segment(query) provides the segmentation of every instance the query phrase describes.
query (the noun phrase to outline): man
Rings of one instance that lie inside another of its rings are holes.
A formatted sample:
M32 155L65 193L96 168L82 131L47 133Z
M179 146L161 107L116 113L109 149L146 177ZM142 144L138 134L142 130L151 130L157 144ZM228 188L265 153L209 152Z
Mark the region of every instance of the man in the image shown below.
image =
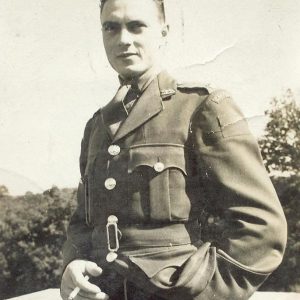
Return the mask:
M109 62L119 75L121 85L114 99L96 113L87 124L82 143L80 166L82 178L78 191L78 206L69 225L68 238L64 248L64 271L62 279L61 292L63 299L67 299L76 286L81 289L75 299L214 299L247 299L281 262L286 242L286 222L276 194L264 168L256 141L250 133L245 119L226 91L213 91L200 84L179 84L164 71L160 69L160 52L168 33L162 1L154 0L105 0L101 6L101 21L103 29L103 40ZM212 235L207 224L206 214L213 214L218 222L214 225L216 229Z

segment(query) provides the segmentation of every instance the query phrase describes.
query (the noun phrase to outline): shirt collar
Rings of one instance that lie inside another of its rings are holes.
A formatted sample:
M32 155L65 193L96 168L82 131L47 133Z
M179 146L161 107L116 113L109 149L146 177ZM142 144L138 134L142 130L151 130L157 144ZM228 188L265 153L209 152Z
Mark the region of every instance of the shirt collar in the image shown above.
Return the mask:
M131 85L133 89L134 88L136 89L141 93L145 92L144 91L149 85L156 76L161 72L161 68L159 67L154 67L154 66L148 70L143 74L139 77L129 78L131 79L126 79L122 78L119 74L119 81L121 85Z

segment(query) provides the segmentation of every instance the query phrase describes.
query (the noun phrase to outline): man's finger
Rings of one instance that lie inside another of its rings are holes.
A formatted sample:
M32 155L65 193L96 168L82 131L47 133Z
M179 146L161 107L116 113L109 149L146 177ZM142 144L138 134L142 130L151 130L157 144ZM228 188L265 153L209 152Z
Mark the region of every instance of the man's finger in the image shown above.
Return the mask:
M101 292L101 289L97 286L91 283L86 279L84 278L83 274L79 272L79 273L74 274L72 279L75 286L80 288L80 290L91 293L96 294Z
M106 294L102 292L96 294L92 293L88 293L83 291L80 291L78 295L79 296L84 299L102 300L108 300L109 298L110 297Z
M92 262L86 262L85 268L87 273L95 277L96 277L100 275L101 275L102 271L102 270L96 263Z
M109 298L110 297L106 294L102 292L95 294L96 293L91 293L85 292L82 290L80 290L78 294L75 298L75 300L87 300L85 299L92 300L108 300ZM63 290L61 288L61 295L62 299L67 300L68 300L69 297L73 290L74 289L68 288L67 288Z
M72 291L71 289L62 289L61 287L60 292L61 297L63 300L67 300L69 296Z

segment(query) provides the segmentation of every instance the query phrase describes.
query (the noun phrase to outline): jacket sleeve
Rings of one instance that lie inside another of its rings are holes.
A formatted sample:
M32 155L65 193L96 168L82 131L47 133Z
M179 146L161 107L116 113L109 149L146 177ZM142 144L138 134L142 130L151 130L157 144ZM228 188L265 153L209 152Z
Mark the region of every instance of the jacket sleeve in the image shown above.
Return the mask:
M81 179L78 186L77 195L77 205L76 209L71 218L67 231L67 239L63 247L63 270L72 261L76 259L89 259L90 255L91 247L91 240L92 228L86 224L85 207L85 199L84 176L85 169L87 162L87 156L89 143L89 139L91 132L93 124L93 118L87 124L84 132L84 136L81 143L80 166Z
M272 271L276 269L281 262L285 248L287 231L286 221L278 198L263 164L257 142L248 129L247 121L230 96L226 91L215 91L200 106L192 119L192 130L194 149L197 159L198 169L207 188L209 205L215 210L219 212L218 233L214 240L206 242L199 251L202 255L201 276L197 280L203 288L197 299L248 299L251 295L263 282Z

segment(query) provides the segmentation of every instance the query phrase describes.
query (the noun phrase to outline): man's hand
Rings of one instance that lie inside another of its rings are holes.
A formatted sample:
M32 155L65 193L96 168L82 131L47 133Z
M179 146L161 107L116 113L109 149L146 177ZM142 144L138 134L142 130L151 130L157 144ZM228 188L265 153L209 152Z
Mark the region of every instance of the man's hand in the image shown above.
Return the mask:
M74 298L77 300L105 300L109 299L108 295L102 292L101 293L101 289L84 278L85 275L88 275L96 277L102 274L102 268L98 267L96 263L88 261L82 260L75 260L70 262L63 273L61 285L61 296L64 300L68 300L69 296L76 286L80 288L79 294Z

